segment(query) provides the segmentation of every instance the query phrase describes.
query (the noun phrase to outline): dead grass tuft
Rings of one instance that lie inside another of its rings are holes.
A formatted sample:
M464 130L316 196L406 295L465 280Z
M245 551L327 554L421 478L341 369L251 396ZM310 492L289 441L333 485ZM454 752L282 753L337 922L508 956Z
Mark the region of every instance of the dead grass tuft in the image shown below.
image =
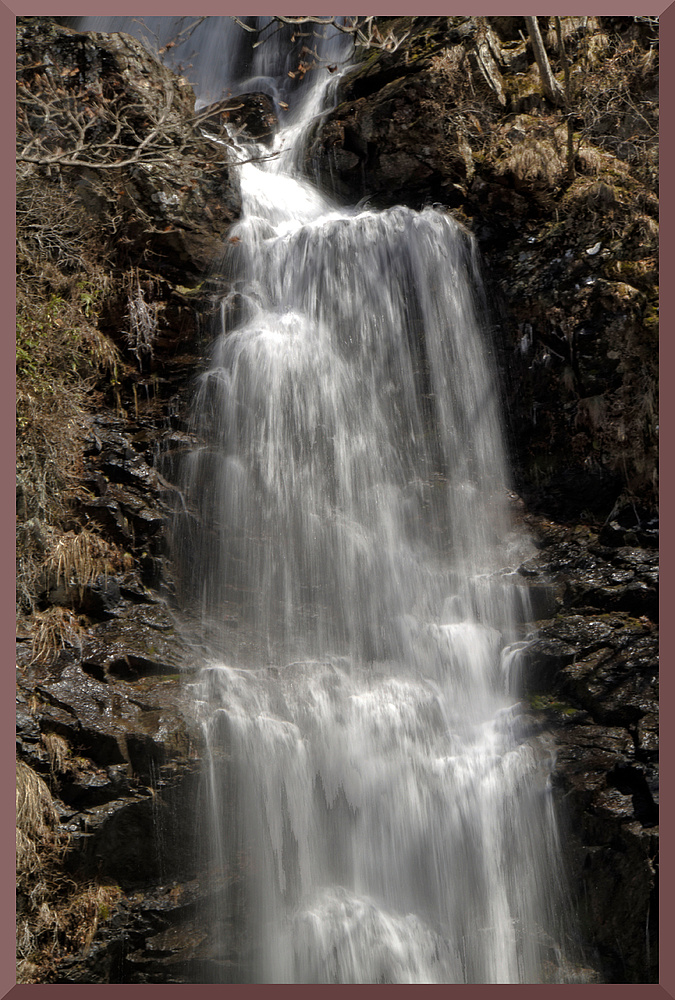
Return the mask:
M69 839L59 830L59 818L50 792L44 780L22 761L16 764L16 873L17 897L17 982L22 984L47 982L57 960L65 955L86 951L90 946L101 924L111 917L122 894L120 886L95 882L78 884L64 875L58 866ZM68 744L54 733L42 738L56 768L62 766L69 751Z
M78 532L70 531L63 534L57 539L45 564L49 584L57 587L61 581L67 590L81 592L84 587L94 582L101 576L106 577L121 570L124 566L123 554L119 548L88 529L84 528Z
M116 885L102 885L93 883L85 886L70 898L67 904L60 912L61 929L71 951L88 951L100 925L109 919L113 912L115 905L122 895L120 887Z
M554 189L561 181L566 169L565 149L560 143L555 133L549 137L537 137L530 135L510 149L498 164L497 170L500 175L511 175L519 182Z
M430 61L433 73L441 74L444 84L454 92L458 90L469 92L471 83L470 69L464 45L454 45L444 49L439 53L433 55Z
M71 751L68 742L62 737L55 733L42 734L41 740L48 754L50 762L50 773L52 778L64 772L71 757Z
M53 842L54 831L58 823L58 815L54 807L51 794L43 779L23 762L16 762L16 816L17 840L21 839L25 855L28 850L28 844ZM21 868L19 854L17 849L17 871Z
M35 663L52 663L56 658L61 650L68 647L82 650L82 640L85 630L78 617L70 608L52 607L42 612L35 612L31 619L32 637L32 658Z

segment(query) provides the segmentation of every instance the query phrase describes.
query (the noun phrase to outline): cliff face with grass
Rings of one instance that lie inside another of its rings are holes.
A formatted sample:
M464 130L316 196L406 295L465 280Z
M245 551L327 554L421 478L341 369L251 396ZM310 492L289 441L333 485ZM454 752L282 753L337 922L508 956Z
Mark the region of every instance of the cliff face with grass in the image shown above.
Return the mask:
M204 274L239 211L239 196L225 150L204 139L195 122L193 92L131 38L79 35L44 18L18 19L17 101L18 233L17 330L17 692L18 982L175 981L189 961L191 921L198 906L192 809L198 794L198 739L182 716L180 674L190 663L166 606L173 587L164 534L176 491L158 470L158 457L184 445L182 415L213 299ZM179 942L161 942L178 922L186 928Z
M201 136L190 89L129 37L76 34L46 18L19 18L17 75L18 261L17 316L17 782L18 972L20 982L205 982L228 957L213 954L200 903L237 881L237 859L229 871L201 880L195 821L200 792L200 736L182 710L182 677L191 670L191 651L174 627L167 525L178 494L171 483L174 460L189 443L187 400L222 289L207 278L209 261L222 253L240 201L226 150ZM518 571L530 588L536 621L521 672L532 726L553 730L558 744L557 792L569 825L564 844L591 960L606 982L656 982L657 720L657 569L656 458L657 426L657 27L651 18L538 18L552 84L535 58L537 44L523 18L387 18L386 28L400 45L366 52L340 83L339 104L318 121L308 144L306 171L341 199L446 207L474 233L484 259L495 352L502 375L514 466L514 511L537 543L537 555Z
M647 526L655 504L657 423L658 53L656 26L650 18L539 18L545 49L560 92L554 104L546 95L524 18L395 18L387 26L405 42L393 52L373 52L341 82L339 105L318 124L307 154L307 166L327 188L353 201L366 196L373 205L441 203L466 222L478 240L486 266L495 321L499 323L502 367L507 388L518 490L539 509L564 516L607 518L619 496L622 509L630 499L639 510L634 527Z

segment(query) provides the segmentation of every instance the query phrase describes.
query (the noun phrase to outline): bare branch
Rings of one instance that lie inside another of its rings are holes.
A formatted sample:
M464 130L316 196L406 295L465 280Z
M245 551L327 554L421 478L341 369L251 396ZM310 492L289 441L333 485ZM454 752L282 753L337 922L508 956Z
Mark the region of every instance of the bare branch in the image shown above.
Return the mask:
M64 86L64 80L47 66L42 74L37 66L21 68L17 86L17 163L31 166L88 168L98 170L111 170L137 165L164 166L168 158L185 152L195 138L173 118L174 92L170 85L164 84L163 100L157 109L146 103L126 101L121 95L108 97L86 86Z
M253 46L255 48L277 33L283 25L300 26L308 24L319 26L325 30L315 37L326 37L325 29L332 28L341 33L351 36L355 46L395 52L409 36L410 30L398 36L390 29L384 36L380 30L376 16L274 16L268 25L261 29L256 29L244 23L238 18L233 18L238 25L248 32L258 32L260 36ZM270 33L269 28L276 23L276 28Z

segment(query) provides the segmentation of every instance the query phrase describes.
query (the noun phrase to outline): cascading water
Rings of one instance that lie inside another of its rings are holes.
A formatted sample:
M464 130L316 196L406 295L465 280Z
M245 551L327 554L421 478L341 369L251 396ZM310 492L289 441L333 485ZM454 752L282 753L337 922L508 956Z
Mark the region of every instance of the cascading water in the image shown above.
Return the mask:
M190 515L176 522L176 557L184 572L185 599L197 604L214 651L192 691L207 739L208 817L202 822L214 873L238 864L239 880L214 909L213 926L223 928L211 969L221 962L220 981L275 983L525 983L568 981L562 949L559 849L549 789L552 755L546 740L525 737L509 664L514 657L520 596L505 572L521 542L509 525L499 406L475 302L478 279L471 238L447 213L435 211L339 209L299 176L293 165L305 125L321 106L321 87L287 98L296 114L277 139L278 158L240 165L244 210L223 268L233 290L222 305L222 329L196 393L193 424L203 443L186 463L184 492ZM283 93L279 71L285 55L272 38L257 50L258 63L234 89ZM220 96L214 89L215 56L207 56L202 100ZM253 161L264 152L249 145L239 159ZM228 42L223 59L245 63Z

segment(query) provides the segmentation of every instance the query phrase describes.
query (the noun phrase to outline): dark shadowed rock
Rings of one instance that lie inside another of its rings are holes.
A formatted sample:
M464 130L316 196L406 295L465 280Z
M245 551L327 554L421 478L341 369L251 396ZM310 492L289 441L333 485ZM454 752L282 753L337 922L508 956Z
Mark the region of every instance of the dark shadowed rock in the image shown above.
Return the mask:
M648 982L656 980L658 953L656 904L658 856L658 631L654 622L657 552L653 549L601 545L597 534L583 527L567 528L530 516L526 517L540 550L524 567L527 579L549 579L556 604L556 615L539 621L520 667L527 700L556 741L555 791L565 825L565 851L586 941L596 950L607 982ZM634 598L637 585L641 596L631 611L617 609Z
M270 146L278 126L278 120L272 99L266 94L257 92L244 94L210 105L200 110L198 121L200 125L208 131L215 128L219 134L224 133L243 140L253 140Z

